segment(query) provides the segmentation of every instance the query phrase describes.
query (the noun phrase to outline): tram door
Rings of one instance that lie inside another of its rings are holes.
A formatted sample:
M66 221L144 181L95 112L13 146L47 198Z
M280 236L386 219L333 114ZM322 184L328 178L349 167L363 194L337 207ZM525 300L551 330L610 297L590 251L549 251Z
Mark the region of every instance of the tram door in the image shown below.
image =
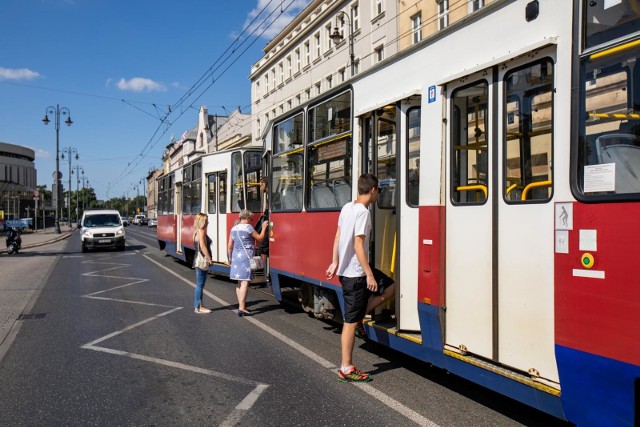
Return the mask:
M223 263L227 263L226 252L227 237L226 232L226 172L215 172L206 175L207 185L207 211L209 219L208 232L208 236L216 236L211 246L212 260Z
M182 182L176 182L175 187L175 204L176 224L176 228L175 232L176 238L176 252L181 254L183 252L182 241L182 219L183 215L182 208Z
M406 209L405 189L403 184L406 173L403 162L399 161L400 140L405 140L399 130L405 122L404 113L397 109L396 105L388 105L364 117L363 122L363 137L367 144L368 161L365 170L375 174L379 178L380 194L373 212L373 235L371 251L375 266L400 284L396 290L396 299L380 309L388 309L396 315L398 329L414 331L420 330L417 309L417 272L415 268L417 260L411 256L417 256L416 252L404 254L400 254L401 231L417 239L417 211ZM408 228L401 228L397 225L401 217ZM400 270L403 275L400 281Z
M495 67L447 86L448 118L447 122L446 223L446 307L445 340L448 348L486 358L552 382L559 382L554 354L553 289L553 126L554 61L550 58L529 62L525 59L511 61L508 67Z

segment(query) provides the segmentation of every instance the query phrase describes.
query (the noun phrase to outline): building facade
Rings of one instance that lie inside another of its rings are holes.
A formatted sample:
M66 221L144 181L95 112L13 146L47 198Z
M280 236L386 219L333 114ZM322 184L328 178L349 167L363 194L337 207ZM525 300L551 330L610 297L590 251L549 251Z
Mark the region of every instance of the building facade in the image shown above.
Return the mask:
M259 141L265 128L270 121L340 85L352 77L369 69L398 52L398 0L314 0L264 48L264 56L252 67L250 76L252 91L253 140ZM337 43L332 40L332 35L337 31L342 39ZM350 58L353 51L353 62Z
M35 151L26 147L0 142L0 211L2 211L4 219L16 219L30 216L34 207L34 198L37 187L37 173L34 162L35 160Z

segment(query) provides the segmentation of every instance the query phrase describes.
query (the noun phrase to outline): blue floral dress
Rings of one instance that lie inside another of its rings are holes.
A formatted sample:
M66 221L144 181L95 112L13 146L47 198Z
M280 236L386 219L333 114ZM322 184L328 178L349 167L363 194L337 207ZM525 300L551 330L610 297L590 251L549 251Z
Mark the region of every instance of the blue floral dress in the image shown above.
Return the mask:
M254 253L254 240L251 235L255 230L251 224L238 224L231 229L230 237L233 239L234 245L231 262L230 271L230 278L234 280L251 280L253 277L253 273L250 267L250 259Z

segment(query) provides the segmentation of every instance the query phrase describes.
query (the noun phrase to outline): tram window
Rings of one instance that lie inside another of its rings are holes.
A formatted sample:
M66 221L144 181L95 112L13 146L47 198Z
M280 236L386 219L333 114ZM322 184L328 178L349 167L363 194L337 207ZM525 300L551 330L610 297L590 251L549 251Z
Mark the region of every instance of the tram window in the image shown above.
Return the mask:
M157 180L157 211L160 216L166 214L166 196L165 192L166 190L165 186L166 182L166 177L162 177Z
M284 121L274 127L274 131L276 144L274 146L274 152L283 152L300 147L303 142L302 138L303 134L303 114L301 113Z
M346 91L320 104L309 109L308 123L309 141L311 142L316 141L346 132L351 131L351 91Z
M552 173L551 167L553 158L553 63L548 59L509 72L504 76L506 100L504 121L505 143L505 156L503 186L503 197L509 203L519 203L531 201L550 201L553 192Z
M227 194L227 173L219 173L219 183L218 204L219 207L218 212L221 214L226 214L227 212L226 206Z
M175 175L171 174L168 178L168 182L169 182L168 186L167 197L167 214L173 214L174 212L174 206L175 184Z
M377 174L380 184L380 195L377 201L378 208L385 209L391 209L395 207L396 179L397 179L396 142L396 107L392 105L383 108L381 113L377 118Z
M307 189L308 198L306 206L308 210L338 210L351 200L351 137L346 137L317 143L308 147L307 178Z
M406 168L407 172L407 204L413 207L417 207L419 203L420 169L420 145L421 123L421 108L410 108L407 113L408 128L407 143L407 163Z
M585 15L585 27L584 31L585 39L585 48L590 48L597 45L623 37L637 31L640 26L640 5L637 0L597 1L587 0L583 0L583 8Z
M300 113L274 126L274 139L273 144L274 152L272 160L270 195L271 209L276 212L289 211L300 211L302 207L303 159L302 134L304 115Z
M262 153L254 151L244 152L244 159L245 163L244 167L245 173L247 209L253 212L260 212L262 209L261 204L260 185L260 181L262 170Z
M488 126L488 103L488 85L485 80L472 85L458 89L452 93L451 147L452 151L451 180L451 196L453 204L482 204L486 202L488 194L488 142L487 138Z
M216 182L217 174L211 174L207 176L208 188L208 214L216 214L216 197L217 191L216 186Z
M640 70L638 64L640 60L637 50L624 50L619 53L596 59L584 58L581 63L580 106L582 112L578 142L578 170L577 179L578 187L586 197L607 199L614 198L638 198L640 191Z
M243 209L245 209L243 189L242 162L241 152L233 152L231 158L231 180L232 184L231 205L231 212L238 212Z
M272 161L272 185L270 189L270 198L273 211L300 211L302 207L302 182L303 158L302 147L291 152L274 155Z
M197 162L193 164L192 176L191 195L191 214L195 215L196 214L201 212L202 204L202 185L201 166L201 162Z

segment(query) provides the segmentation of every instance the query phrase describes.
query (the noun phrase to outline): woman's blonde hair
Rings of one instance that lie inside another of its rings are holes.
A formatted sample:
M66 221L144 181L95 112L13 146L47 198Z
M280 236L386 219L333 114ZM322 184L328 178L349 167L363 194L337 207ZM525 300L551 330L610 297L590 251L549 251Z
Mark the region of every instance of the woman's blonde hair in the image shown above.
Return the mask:
M208 216L204 213L198 213L196 216L194 223L194 229L197 230L204 228L205 225L208 218Z
M250 219L253 214L250 210L244 209L240 211L239 215L239 219L241 220L245 220Z

